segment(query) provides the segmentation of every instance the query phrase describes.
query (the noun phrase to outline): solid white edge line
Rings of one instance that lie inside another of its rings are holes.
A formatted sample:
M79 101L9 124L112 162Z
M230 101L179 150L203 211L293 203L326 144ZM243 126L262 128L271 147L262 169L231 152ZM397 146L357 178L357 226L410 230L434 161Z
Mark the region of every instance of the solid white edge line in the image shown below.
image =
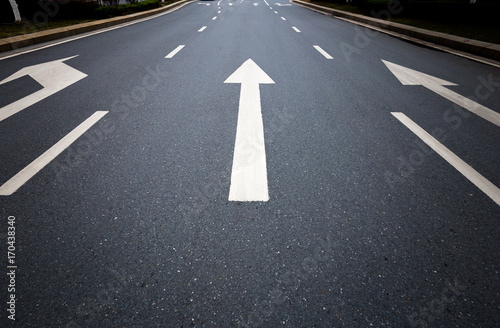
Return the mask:
M319 46L317 45L312 46L327 59L333 59L333 57L331 56Z
M293 26L292 27L297 33L301 33L301 32L297 27Z
M182 4L170 10L151 16L141 19L135 20L131 22L123 23L115 26L102 29L91 32L85 33L71 37L68 39L56 42L43 46L37 47L33 49L22 50L22 51L12 54L4 56L0 55L0 60L2 60L25 54L55 46L69 42L84 38L106 32L121 28L153 19L157 18L170 13L177 10L190 3L195 2L194 0ZM10 51L15 51L14 49Z
M105 115L109 112L107 111L97 111L50 148L9 180L0 187L0 196L7 196L11 195L15 192L30 179L48 164L75 141L96 123Z
M169 59L175 56L185 45L179 45L178 47L171 52L166 56L164 57Z
M207 27L208 26L204 26L197 31L199 32L203 32Z
M266 4L267 5L269 6L269 3L265 0L264 1Z
M471 182L488 196L498 205L500 205L500 189L494 185L469 165L457 156L413 121L404 114L399 112L392 112L391 114L395 117L444 159L463 175Z

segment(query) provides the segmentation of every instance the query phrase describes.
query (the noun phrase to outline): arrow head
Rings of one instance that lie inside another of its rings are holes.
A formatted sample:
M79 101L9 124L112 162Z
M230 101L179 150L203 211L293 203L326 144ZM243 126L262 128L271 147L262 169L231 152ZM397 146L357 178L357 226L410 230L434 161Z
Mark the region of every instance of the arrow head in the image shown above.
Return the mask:
M62 62L69 60L78 56L78 55L75 56L69 57L52 61L30 66L25 67L8 77L1 81L0 80L0 85L4 84L11 81L15 80L26 75L29 75L40 83L40 78L38 78L38 75L49 76L52 80L54 77L50 74L54 67L60 66L61 64L67 66ZM41 83L42 85L45 83Z
M243 84L245 83L268 84L273 84L275 83L252 59L248 59L232 74L223 82L226 83L239 83Z
M415 70L410 69L387 61L382 60L386 66L396 77L403 85L433 85L452 86L456 86L457 84L428 75Z

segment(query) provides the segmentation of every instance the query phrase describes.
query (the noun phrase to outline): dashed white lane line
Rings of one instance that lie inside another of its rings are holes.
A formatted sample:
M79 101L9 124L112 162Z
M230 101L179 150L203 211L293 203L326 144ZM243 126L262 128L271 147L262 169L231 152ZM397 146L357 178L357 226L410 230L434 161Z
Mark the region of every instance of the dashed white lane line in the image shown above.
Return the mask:
M215 16L211 19L214 20L218 19L217 18L217 16Z
M280 18L285 21L286 21L286 18L282 17Z
M222 12L219 10L218 13L219 14Z
M0 187L0 196L7 196L11 195L48 164L82 135L103 117L109 111L97 111L50 148L9 180Z
M333 59L333 57L331 56L319 46L317 45L312 46L327 59Z
M500 206L500 189L494 185L442 144L413 121L404 114L392 112L394 113L390 113L395 117L444 159L487 195L496 203Z
M293 26L292 27L297 33L301 33L301 32L297 27Z
M258 3L253 3L254 6L258 6Z
M203 32L207 27L208 26L204 26L197 31L199 32Z
M185 45L179 45L178 47L168 54L165 58L168 58L169 59L175 56Z
M276 14L278 14L278 12L276 11L273 12Z
M270 7L268 8L272 10L274 8Z

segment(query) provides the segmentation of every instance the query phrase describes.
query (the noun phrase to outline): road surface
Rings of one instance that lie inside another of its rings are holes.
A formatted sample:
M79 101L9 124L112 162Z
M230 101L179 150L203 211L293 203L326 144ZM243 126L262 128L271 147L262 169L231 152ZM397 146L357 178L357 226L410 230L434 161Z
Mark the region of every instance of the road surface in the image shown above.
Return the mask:
M192 2L175 11L137 23L19 53L4 53L0 61L0 202L2 327L495 327L500 321L500 190L500 69L426 48L282 1L221 0Z

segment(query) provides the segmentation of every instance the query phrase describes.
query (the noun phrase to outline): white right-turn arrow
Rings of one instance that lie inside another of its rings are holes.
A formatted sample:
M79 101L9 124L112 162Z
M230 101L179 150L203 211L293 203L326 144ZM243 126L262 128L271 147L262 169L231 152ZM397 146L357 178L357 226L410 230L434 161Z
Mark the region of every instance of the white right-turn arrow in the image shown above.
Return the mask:
M496 125L500 127L500 114L484 106L456 93L444 87L445 86L456 86L457 84L428 75L387 61L382 60L387 67L403 85L421 85L447 99Z
M259 84L274 84L274 81L254 62L248 58L233 74L228 77L224 83L234 83L241 84L241 90L239 104L239 110L230 188L229 197L229 201L269 201L267 178L266 159L264 139L264 135L261 108Z

